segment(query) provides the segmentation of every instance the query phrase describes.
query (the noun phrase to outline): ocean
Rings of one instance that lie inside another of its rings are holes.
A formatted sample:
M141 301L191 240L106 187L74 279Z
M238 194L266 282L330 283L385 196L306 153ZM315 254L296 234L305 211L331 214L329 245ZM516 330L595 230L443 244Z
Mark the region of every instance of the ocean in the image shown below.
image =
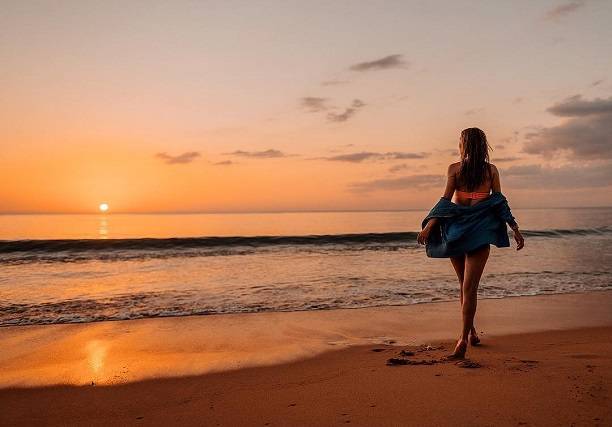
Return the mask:
M456 277L448 259L427 259L423 246L416 245L416 235L426 211L385 212L320 212L298 213L206 214L12 215L0 215L0 326L72 323L177 316L273 311L312 310L414 304L457 299L459 290ZM493 248L479 290L479 298L502 298L516 296L612 290L612 208L553 209L514 209L513 213L524 232L526 247L518 252L513 248Z

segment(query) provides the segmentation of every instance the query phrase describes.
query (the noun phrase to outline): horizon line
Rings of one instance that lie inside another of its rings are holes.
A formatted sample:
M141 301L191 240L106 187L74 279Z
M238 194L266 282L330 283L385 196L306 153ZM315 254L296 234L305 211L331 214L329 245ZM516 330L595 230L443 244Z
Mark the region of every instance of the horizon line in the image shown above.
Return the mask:
M122 211L104 212L82 211L68 212L28 211L4 212L0 211L0 215L10 216L11 215L99 215L107 216L118 215L203 215L226 214L272 214L295 213L355 213L378 212L404 212L428 210L432 207L426 207L422 208L386 209L315 209L293 210L266 210L244 211ZM612 208L612 204L607 206L553 206L531 207L512 207L514 209L601 209Z

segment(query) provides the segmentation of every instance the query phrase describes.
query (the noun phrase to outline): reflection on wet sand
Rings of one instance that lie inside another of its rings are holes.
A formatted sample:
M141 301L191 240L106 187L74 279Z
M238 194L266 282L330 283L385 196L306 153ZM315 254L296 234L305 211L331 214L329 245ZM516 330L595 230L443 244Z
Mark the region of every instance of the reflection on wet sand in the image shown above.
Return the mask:
M94 375L98 375L102 372L107 352L107 346L103 341L99 340L90 340L86 345L86 351L87 355L88 365Z

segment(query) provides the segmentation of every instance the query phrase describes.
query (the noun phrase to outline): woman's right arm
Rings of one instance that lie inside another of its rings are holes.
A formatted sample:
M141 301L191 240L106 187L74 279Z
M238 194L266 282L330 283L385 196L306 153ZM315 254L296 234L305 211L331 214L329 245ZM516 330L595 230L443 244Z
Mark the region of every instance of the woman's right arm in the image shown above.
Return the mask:
M495 165L491 165L492 178L492 182L491 186L492 190L492 193L501 192L501 184L500 179L499 172Z

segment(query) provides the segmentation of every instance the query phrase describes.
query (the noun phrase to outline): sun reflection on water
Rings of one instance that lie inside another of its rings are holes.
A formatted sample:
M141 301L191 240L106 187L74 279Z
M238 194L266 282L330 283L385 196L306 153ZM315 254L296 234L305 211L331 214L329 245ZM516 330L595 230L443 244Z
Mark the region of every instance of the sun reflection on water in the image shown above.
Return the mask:
M103 239L107 239L108 237L108 220L106 216L101 216L100 219L98 229L99 238Z

